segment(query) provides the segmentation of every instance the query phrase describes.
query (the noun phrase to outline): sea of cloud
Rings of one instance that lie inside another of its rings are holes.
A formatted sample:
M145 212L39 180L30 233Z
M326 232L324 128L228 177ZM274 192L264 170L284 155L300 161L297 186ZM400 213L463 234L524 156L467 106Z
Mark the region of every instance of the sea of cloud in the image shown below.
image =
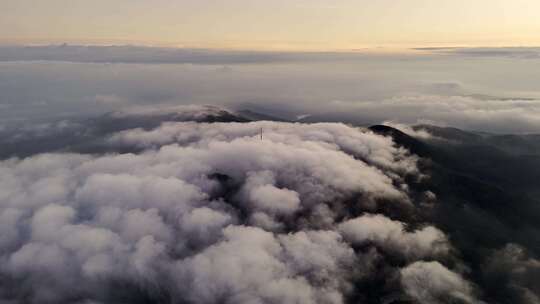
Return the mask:
M435 124L480 131L503 133L535 133L540 131L540 95L537 85L540 67L536 49L457 49L425 50L410 54L332 53L283 53L151 48L127 46L61 46L17 47L0 47L0 129L11 123L35 124L44 120L95 116L106 112L146 105L212 104L226 106L236 110L247 108L293 120L299 116L312 121L342 121L366 125L390 121L408 124L428 121Z
M466 269L455 263L455 254L449 238L431 223L407 223L409 217L394 214L414 214L419 202L413 200L406 181L425 178L417 166L418 159L389 139L364 129L333 123L311 124L267 122L225 123L170 122L153 129L130 129L106 136L107 145L120 148L135 147L140 152L97 154L57 153L40 154L22 159L12 158L0 162L0 300L10 302L47 303L282 303L349 303L366 300L369 295L364 287L375 283L383 273L386 283L384 295L424 303L478 303L476 286L466 279Z

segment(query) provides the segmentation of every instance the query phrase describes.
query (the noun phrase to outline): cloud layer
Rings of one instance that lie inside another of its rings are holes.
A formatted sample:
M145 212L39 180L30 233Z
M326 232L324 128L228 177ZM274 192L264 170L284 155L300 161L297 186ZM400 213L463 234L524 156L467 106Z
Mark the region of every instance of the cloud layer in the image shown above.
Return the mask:
M390 277L396 278L385 293L413 298L422 303L457 298L468 303L475 303L474 289L459 272L441 264L452 258L451 245L445 234L428 223L408 224L381 214L380 206L396 210L412 210L416 208L406 181L423 178L417 166L417 159L388 138L342 124L238 123L214 123L178 122L165 124L153 130L133 129L116 133L107 139L108 145L120 148L136 148L137 153L86 155L80 154L41 154L23 159L13 158L0 162L0 259L0 298L5 301L40 303L113 303L117 302L206 303L348 303L365 299L363 287L373 283L382 267ZM432 283L430 277L437 280L436 288L427 296L418 291ZM441 262L421 262L427 258Z
M537 100L514 98L516 99L498 99L493 97L479 98L472 96L413 95L409 96L405 95L384 100L368 101L334 101L326 106L327 113L320 114L318 120L345 121L356 123L391 121L395 124L403 123L408 124L426 123L444 126L458 127L463 129L501 133L532 133L540 131L540 104ZM427 134L415 134L425 138Z
M150 48L127 46L41 46L37 47L0 47L0 109L1 129L12 123L24 128L30 122L38 124L43 120L93 116L143 105L216 104L238 110L249 109L292 120L302 116L307 121L343 121L366 125L388 121L410 124L426 121L461 128L492 132L538 132L540 128L538 107L540 96L536 82L540 75L540 60L533 55L538 49L459 49L458 53L450 56L431 51L406 54L346 53L282 53ZM523 61L522 56L532 57Z

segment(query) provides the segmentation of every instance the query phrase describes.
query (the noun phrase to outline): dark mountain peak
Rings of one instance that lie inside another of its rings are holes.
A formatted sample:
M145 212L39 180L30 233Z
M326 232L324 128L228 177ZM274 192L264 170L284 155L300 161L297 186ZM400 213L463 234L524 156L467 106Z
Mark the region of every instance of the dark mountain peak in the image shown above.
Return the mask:
M385 125L374 125L369 127L369 129L375 133L387 136L408 136L408 135L401 131L395 128Z
M391 137L397 145L401 146L407 149L412 153L416 154L420 156L425 156L429 155L430 149L428 145L417 139L395 128L389 126L383 125L375 125L368 128L374 133L378 134Z
M237 111L234 113L246 119L253 121L273 121L284 122L288 122L288 120L274 115L270 115L254 111L248 109L245 109Z
M467 143L472 141L476 141L480 140L484 137L476 132L470 131L465 131L457 128L451 127L444 127L432 125L424 124L416 125L412 127L415 130L424 130L436 137L452 141Z

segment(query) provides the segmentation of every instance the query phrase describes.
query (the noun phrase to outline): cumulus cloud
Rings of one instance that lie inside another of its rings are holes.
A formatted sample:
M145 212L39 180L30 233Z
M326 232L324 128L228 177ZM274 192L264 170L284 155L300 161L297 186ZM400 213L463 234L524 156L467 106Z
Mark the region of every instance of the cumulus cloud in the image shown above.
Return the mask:
M343 303L343 293L348 287L343 277L347 267L354 267L355 257L354 251L341 241L339 234L332 232L300 232L289 235L281 235L278 239L272 234L258 228L238 226L231 226L224 230L224 240L189 258L178 262L177 267L181 282L189 282L188 285L182 286L182 290L190 295L191 303L215 303L225 299L232 303L251 303L256 302L273 303Z
M438 303L480 303L474 296L472 286L460 275L449 270L438 262L424 262L420 261L407 266L400 271L401 275L401 281L407 294L421 303L437 304Z
M139 301L197 303L348 303L357 292L354 282L369 279L377 261L381 261L376 251L390 251L409 260L445 254L446 237L431 225L413 232L405 232L405 224L382 217L365 216L342 223L343 218L353 218L365 201L375 204L391 201L395 208L404 208L411 201L405 180L418 177L417 158L395 145L391 139L374 134L367 130L339 124L300 124L265 122L249 123L211 123L179 122L165 124L153 130L136 129L119 132L108 138L108 143L116 147L138 147L138 153L88 155L63 153L41 154L23 159L12 158L0 162L0 272L6 287L0 288L0 296L5 300L50 303ZM366 239L379 249L366 252L355 246ZM372 221L384 221L382 228ZM260 140L260 128L265 132Z
M450 249L450 245L444 233L436 228L431 226L427 226L412 232L408 232L404 223L398 221L394 221L382 215L364 215L364 216L349 220L340 224L339 229L347 240L354 244L360 244L368 242L372 242L385 248L404 255L410 258L415 259L430 257L443 256L449 253Z
M412 173L417 172L415 156L409 154L405 149L395 146L391 139L342 124L329 123L311 124L268 122L263 121L250 123L227 123L205 124L189 122L174 122L164 123L158 128L152 130L136 129L120 132L112 136L109 140L113 145L124 144L145 148L160 147L167 144L175 143L180 145L201 146L205 147L223 141L230 141L229 145L244 144L253 144L264 150L274 148L286 147L297 148L304 152L308 150L334 152L344 152L350 156L360 158L366 162L390 170L403 173ZM263 132L263 141L258 141L253 139L259 139L261 128Z
M263 172L249 173L244 186L245 198L243 199L247 202L251 202L253 208L272 214L281 214L285 215L293 213L300 208L300 201L298 193L292 190L277 188L275 185L275 178L271 171L261 171Z

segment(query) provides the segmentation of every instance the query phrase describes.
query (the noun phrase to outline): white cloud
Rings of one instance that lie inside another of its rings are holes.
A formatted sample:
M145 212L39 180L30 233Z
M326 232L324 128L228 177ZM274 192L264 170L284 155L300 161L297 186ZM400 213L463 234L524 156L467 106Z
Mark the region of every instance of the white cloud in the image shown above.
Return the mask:
M338 210L345 212L349 199L369 201L375 205L381 199L399 204L410 200L405 185L405 176L417 177L416 158L394 144L391 139L341 124L323 124L309 125L265 122L257 123L168 123L151 131L133 130L118 133L111 137L109 144L137 145L145 150L136 154L85 155L71 154L44 154L22 159L11 159L0 162L0 226L6 233L0 237L0 275L22 282L19 293L36 302L68 302L73 296L101 302L109 302L111 282L121 282L135 291L152 295L158 290L164 291L174 300L181 299L190 303L344 303L355 288L353 281L370 274L370 260L350 246L350 235L342 232ZM409 258L430 254L446 237L430 226L412 233L404 232L402 223L394 223L390 232L373 229L371 223L354 223L360 230L371 229L370 239L389 238L399 245L380 250L400 250ZM264 140L257 137L262 126L265 131ZM393 240L400 236L407 242Z
M410 136L411 136L422 139L432 139L433 135L428 132L427 130L423 129L416 129L418 130L413 129L410 125L392 122L393 121L386 121L382 123L382 124L396 129Z
M337 116L350 117L352 112L357 121L391 121L395 124L413 124L423 121L431 121L437 124L450 126L465 129L506 133L519 132L534 132L540 129L540 103L533 99L497 99L492 97L483 99L479 99L471 96L414 95L402 95L390 99L371 101L335 101L326 106L327 110L337 114ZM324 109L324 105L319 111Z
M382 215L366 215L349 220L340 224L339 229L346 240L354 244L360 244L368 242L373 242L385 248L404 255L412 259L442 256L447 255L450 251L450 245L444 233L436 228L431 226L427 226L412 232L408 232L404 223L398 221L394 221Z
M481 303L474 298L472 286L458 274L449 270L438 262L416 262L401 269L401 281L407 294L421 303L431 304L446 303L453 301L457 301L465 303Z

